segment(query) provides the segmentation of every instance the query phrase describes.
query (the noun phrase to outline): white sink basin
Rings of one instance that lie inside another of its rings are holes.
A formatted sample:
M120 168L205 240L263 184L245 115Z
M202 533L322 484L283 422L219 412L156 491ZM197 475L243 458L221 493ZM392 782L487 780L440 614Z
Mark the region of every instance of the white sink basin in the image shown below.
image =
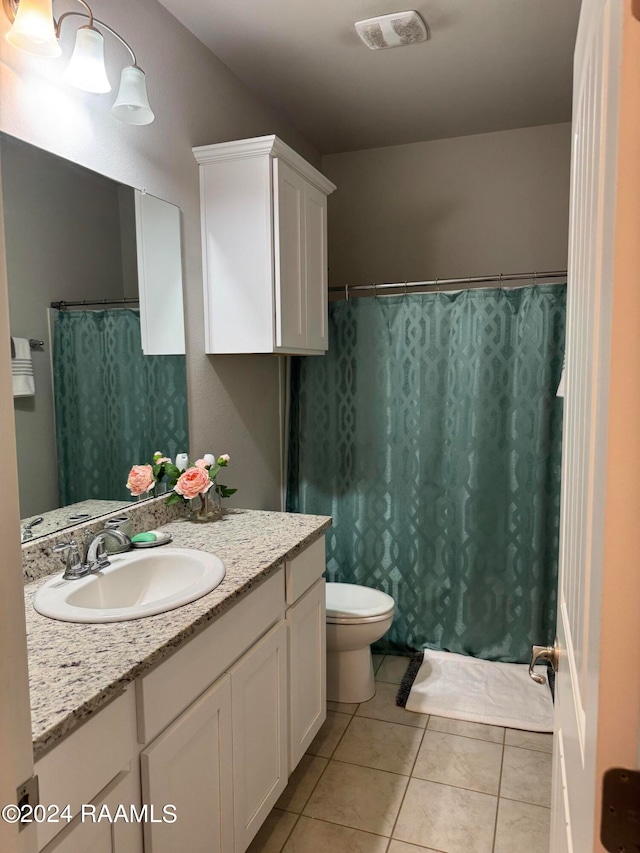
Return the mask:
M57 575L40 588L34 597L34 607L39 614L62 621L92 623L126 621L169 611L202 597L217 587L225 577L225 566L217 556L196 550L163 547L142 552L134 551L110 557L111 566L76 580L63 580L61 575Z

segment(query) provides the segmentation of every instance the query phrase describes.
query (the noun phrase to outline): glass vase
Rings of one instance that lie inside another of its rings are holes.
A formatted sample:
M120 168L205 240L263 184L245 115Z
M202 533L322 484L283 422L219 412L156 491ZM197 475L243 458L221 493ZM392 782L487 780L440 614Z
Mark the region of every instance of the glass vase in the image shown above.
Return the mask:
M198 495L197 497L190 500L190 510L188 518L192 521L197 523L201 523L214 521L220 518L223 512L219 496L212 486L206 493Z

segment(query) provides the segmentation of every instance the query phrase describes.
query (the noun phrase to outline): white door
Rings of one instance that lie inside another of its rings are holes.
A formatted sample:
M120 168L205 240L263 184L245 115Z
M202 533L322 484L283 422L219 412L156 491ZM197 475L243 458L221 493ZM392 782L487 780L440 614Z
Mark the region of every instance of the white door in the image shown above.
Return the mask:
M289 734L289 773L294 770L326 718L326 650L325 579L320 579L287 611L286 618L289 634Z
M328 347L328 266L327 243L327 197L307 182L304 194L305 226L305 272L307 349L326 351Z
M559 665L557 683L551 842L551 853L585 853L604 849L599 842L600 786L603 770L622 761L637 767L640 714L638 612L640 605L637 526L640 507L638 484L640 417L640 364L638 342L640 338L640 179L640 127L637 118L640 76L638 64L640 23L631 15L631 3L614 0L583 0L575 57L567 334L567 368L564 422L558 623ZM626 690L628 702L619 701Z
M273 161L274 177L274 227L275 249L275 301L276 345L283 348L294 349L306 348L306 322L307 312L305 278L305 217L304 196L306 181L283 161L275 157Z
M231 853L233 846L232 797L231 701L230 678L225 676L213 685L149 746L141 754L142 796L143 802L154 807L157 818L161 819L163 806L174 805L178 816L175 822L145 823L145 853Z
M284 620L266 634L230 671L233 721L233 800L236 853L244 853L270 811L286 786L288 777L287 748L287 628Z

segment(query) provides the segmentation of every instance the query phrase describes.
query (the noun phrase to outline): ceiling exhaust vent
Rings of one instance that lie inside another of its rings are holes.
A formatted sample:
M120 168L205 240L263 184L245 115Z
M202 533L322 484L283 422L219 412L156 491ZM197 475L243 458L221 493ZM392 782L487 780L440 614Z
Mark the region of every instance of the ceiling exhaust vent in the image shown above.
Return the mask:
M426 41L430 35L427 26L417 11L406 11L393 13L356 22L355 27L358 34L367 47L374 50L408 45Z

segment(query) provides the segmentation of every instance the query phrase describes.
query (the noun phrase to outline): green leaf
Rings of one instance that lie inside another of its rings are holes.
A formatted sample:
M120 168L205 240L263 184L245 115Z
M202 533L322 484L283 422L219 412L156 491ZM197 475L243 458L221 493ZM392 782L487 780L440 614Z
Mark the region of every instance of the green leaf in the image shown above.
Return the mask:
M237 492L237 488L229 488L225 486L221 485L220 488L220 494L222 498L227 498L231 496Z
M172 492L167 499L166 504L169 506L177 503L183 501L183 497L176 492Z
M212 466L209 470L209 477L211 481L215 482L216 477L220 470L220 466Z
M169 478L175 483L180 476L181 472L174 464L167 463L165 466L165 471Z

